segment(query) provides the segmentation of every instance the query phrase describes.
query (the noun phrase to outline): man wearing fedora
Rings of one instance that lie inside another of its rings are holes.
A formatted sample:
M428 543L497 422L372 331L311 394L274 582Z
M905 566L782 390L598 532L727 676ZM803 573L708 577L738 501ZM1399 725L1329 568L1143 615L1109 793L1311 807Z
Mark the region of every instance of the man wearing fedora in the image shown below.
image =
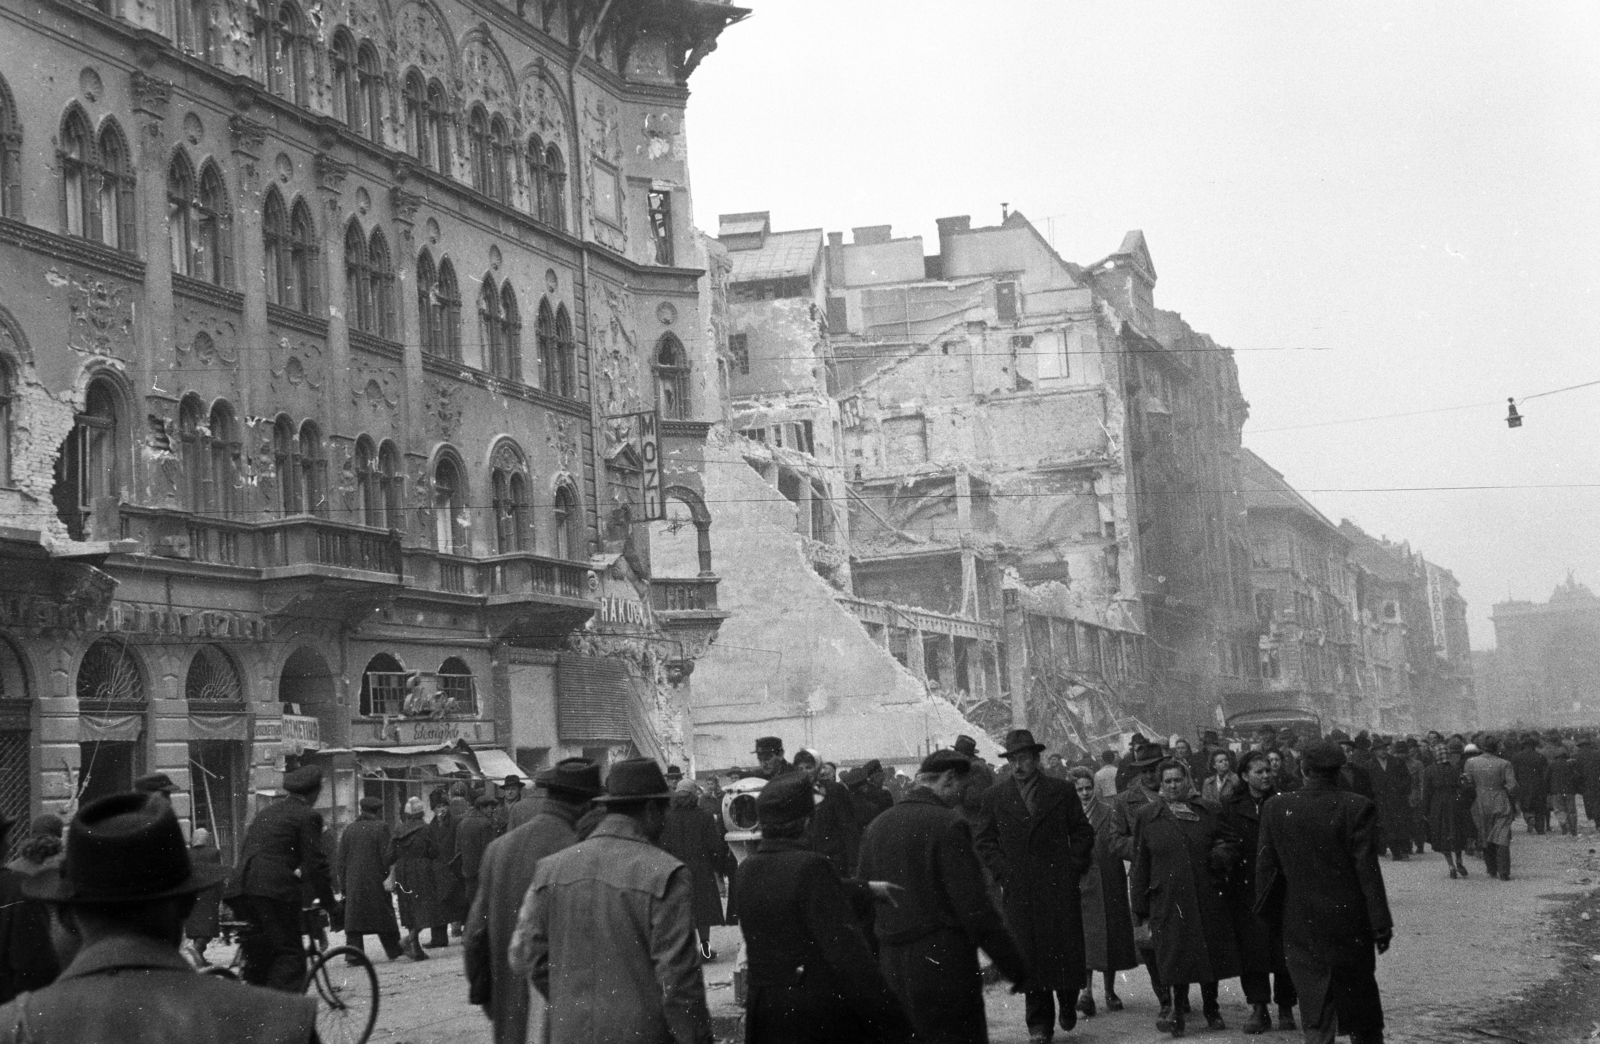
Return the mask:
M495 836L499 837L517 824L515 820L515 811L521 806L525 785L521 777L515 774L508 774L500 785L501 793L501 801L492 812L491 819L495 828Z
M1004 755L1012 768L1008 778L991 788L983 799L981 823L975 847L1002 889L1006 921L1029 968L1024 1014L1032 1042L1051 1041L1058 1013L1063 1032L1075 1028L1077 996L1082 987L1086 960L1079 883L1091 860L1096 836L1072 785L1041 771L1040 756L1044 749L1028 729L1014 729L1006 735Z
M692 883L685 864L657 847L671 794L660 767L651 759L630 759L613 765L601 796L596 798L607 813L583 841L540 860L512 936L508 962L515 973L527 975L548 1002L549 1044L604 1044L625 1041L640 1044L710 1044L712 1038L693 915Z
M527 1040L541 1041L544 1024L544 998L530 998L527 978L512 971L508 954L519 914L540 860L577 843L576 823L602 790L599 766L584 758L568 758L541 773L535 781L545 794L544 800L525 802L535 812L529 819L489 845L482 861L478 891L468 916L463 942L470 1001L483 1007L492 1024L495 1044L526 1044Z
M54 984L22 994L0 1008L0 1044L107 1044L125 1041L178 1041L209 1044L248 1040L256 1044L306 1044L314 1039L315 1001L196 974L178 952L184 923L198 892L221 880L218 867L192 867L177 818L168 803L139 792L103 796L84 807L69 827L63 868L28 880L25 893L54 907L53 940L69 963Z
M975 833L981 824L984 795L996 784L996 771L978 754L976 740L965 734L957 736L953 746L955 752L968 759L970 766L958 808Z
M320 817L313 809L321 789L322 775L316 766L302 766L283 776L284 795L256 814L246 833L242 853L224 898L247 926L241 934L243 958L242 976L246 982L296 993L302 990L305 974L305 956L301 933L301 912L304 894L314 895L329 913L335 930L342 930L342 912L334 900L329 865L322 845Z
M920 1044L981 1044L989 1039L977 950L987 952L997 970L1011 983L1025 985L1027 966L990 896L968 823L957 810L971 765L963 755L947 749L933 752L922 760L913 789L900 801L874 819L864 834L857 878L900 886L894 904L876 906L874 924L883 974L911 1020Z

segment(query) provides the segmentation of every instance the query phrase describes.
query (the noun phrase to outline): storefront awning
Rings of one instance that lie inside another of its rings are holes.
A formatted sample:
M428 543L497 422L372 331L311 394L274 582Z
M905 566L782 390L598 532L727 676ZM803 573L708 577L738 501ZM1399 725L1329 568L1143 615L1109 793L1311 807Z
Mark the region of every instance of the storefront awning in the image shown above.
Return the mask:
M500 782L510 775L516 775L530 785L534 782L533 778L522 770L511 757L499 749L490 748L473 751L483 777L491 781Z
M449 775L461 772L472 773L474 768L465 753L454 745L426 745L324 749L316 753L324 755L347 753L354 754L357 765L363 773L376 775L388 769L432 768L438 775Z
M106 716L85 714L79 718L79 735L81 740L87 742L134 742L138 740L144 728L144 716L137 714L114 715Z
M226 714L224 715L191 715L188 719L188 738L192 741L216 740L239 741L248 741L250 737L248 723L245 714Z

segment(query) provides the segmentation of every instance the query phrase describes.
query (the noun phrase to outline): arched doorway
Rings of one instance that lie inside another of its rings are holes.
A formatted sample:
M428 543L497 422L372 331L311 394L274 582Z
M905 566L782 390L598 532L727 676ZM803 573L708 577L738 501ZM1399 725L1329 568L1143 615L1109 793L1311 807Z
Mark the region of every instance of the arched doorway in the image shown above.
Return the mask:
M286 661L280 673L278 697L286 713L318 714L318 708L335 703L336 696L333 675L322 655L310 647L299 647Z
M74 689L79 703L80 766L76 789L79 807L101 796L132 790L133 780L146 771L145 740L145 715L147 708L147 690L142 666L132 648L113 638L102 638L89 646L79 663Z
M191 783L191 815L194 826L207 828L225 859L236 859L244 822L249 760L249 734L245 714L244 691L241 675L230 654L220 646L208 645L197 648L186 673L185 690L189 713L189 767Z

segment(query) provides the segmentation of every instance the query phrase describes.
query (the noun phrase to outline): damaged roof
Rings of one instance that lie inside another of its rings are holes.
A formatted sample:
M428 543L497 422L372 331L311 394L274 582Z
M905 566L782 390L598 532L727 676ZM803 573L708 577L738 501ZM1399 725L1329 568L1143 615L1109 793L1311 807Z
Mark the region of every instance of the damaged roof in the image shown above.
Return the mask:
M1241 456L1242 499L1249 510L1287 510L1302 514L1336 532L1338 528L1301 494L1286 481L1283 476L1250 450L1242 449Z
M732 267L730 282L734 284L768 280L809 277L816 267L823 241L821 228L782 232L768 232L760 246L750 249L737 249L729 251Z

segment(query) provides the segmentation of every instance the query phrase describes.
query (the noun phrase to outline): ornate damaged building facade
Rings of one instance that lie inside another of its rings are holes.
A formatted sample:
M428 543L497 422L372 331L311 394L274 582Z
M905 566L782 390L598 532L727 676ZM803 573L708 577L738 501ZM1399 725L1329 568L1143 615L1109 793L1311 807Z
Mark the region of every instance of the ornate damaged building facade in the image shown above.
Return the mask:
M323 797L338 825L364 792L397 802L436 773L532 771L568 753L685 755L688 678L718 625L710 516L696 476L707 428L721 413L715 363L721 340L700 301L703 254L692 232L683 121L689 74L743 9L710 0L544 0L512 5L427 0L50 2L3 13L0 101L0 407L4 452L0 467L0 808L13 815L64 807L161 770L180 784L179 812L234 845L255 801L289 762L317 760L334 780ZM651 577L650 524L671 502L687 521L696 568L677 581Z

